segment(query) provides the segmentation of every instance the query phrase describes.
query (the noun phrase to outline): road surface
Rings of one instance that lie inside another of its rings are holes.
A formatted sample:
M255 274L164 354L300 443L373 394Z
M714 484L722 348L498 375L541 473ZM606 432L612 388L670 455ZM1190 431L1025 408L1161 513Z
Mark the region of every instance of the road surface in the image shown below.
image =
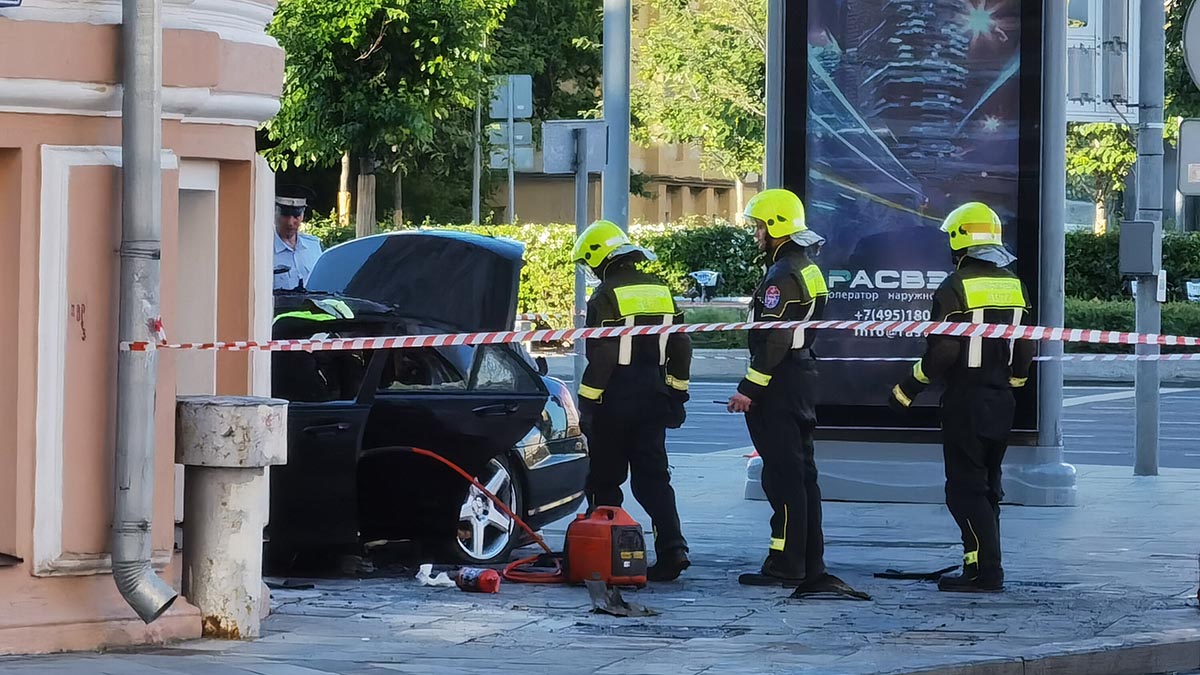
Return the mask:
M1067 463L1089 465L1134 466L1134 392L1133 388L1099 387L1066 387L1064 404L1064 439ZM687 423L683 429L668 431L668 450L673 454L703 454L751 446L742 417L729 414L711 401L726 400L736 390L736 384L729 382L700 382L692 381ZM1200 389L1163 388L1161 399L1160 466L1176 468L1200 468Z

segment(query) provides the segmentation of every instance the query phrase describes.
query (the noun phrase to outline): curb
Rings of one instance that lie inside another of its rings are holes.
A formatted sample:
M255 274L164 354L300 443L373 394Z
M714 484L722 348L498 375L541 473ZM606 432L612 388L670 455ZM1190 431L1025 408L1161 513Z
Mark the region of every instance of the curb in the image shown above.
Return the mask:
M1099 638L1076 643L1057 643L1038 647L1036 654L1024 656L914 670L893 671L888 675L1060 675L1071 674L1104 675L1162 675L1200 671L1200 630L1183 629L1156 633L1142 633L1120 638Z

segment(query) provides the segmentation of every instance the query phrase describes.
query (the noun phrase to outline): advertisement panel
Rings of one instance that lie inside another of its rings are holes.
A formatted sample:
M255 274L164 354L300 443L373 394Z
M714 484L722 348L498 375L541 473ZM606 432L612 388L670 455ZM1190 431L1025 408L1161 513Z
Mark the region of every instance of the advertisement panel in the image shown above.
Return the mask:
M1016 0L812 0L788 5L788 35L804 34L804 53L789 43L786 83L784 184L804 194L810 226L828 239L817 260L829 277L830 298L826 318L888 321L929 319L932 294L953 268L941 222L947 212L966 201L984 201L1004 219L1006 244L1020 259L1016 268L1037 298L1037 199L1040 33L1038 10ZM918 358L925 347L921 337L869 335L859 332L821 340L823 428L936 428L937 391L922 396L917 415L895 416L885 406L888 391L911 367L911 363L837 361L849 357ZM1026 394L1018 424L1026 430L1036 428L1035 402Z

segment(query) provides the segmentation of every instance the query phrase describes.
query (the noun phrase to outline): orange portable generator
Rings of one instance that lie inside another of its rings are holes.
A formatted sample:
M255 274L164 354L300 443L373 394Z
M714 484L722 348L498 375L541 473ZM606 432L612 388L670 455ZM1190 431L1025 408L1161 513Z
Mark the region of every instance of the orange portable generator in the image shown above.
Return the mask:
M593 580L601 580L610 585L644 587L647 583L647 568L644 536L640 525L619 507L599 506L589 515L579 514L567 529L564 550L568 583L579 584Z

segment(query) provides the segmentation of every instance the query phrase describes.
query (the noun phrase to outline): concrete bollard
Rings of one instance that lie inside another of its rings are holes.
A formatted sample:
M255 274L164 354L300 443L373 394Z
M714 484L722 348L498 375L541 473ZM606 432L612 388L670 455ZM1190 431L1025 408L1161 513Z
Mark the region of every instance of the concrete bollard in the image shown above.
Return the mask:
M265 587L262 580L262 534L269 515L269 487L268 466L286 463L287 431L287 402L279 399L243 397L195 396L177 399L176 440L176 462L185 466L183 544L183 587L185 596L202 611L204 636L228 639L248 639L260 636Z

